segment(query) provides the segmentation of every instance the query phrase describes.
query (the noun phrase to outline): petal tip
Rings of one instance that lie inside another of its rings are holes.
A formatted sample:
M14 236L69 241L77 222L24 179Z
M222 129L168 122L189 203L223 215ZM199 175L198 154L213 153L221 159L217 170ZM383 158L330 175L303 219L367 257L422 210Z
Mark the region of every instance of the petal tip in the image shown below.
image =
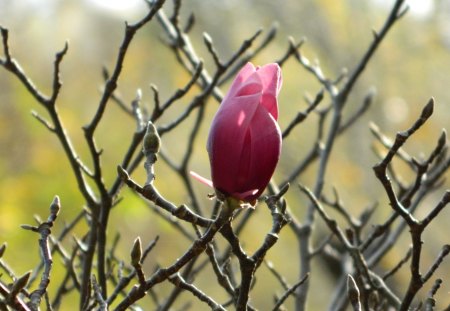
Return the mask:
M213 188L213 184L212 181L200 175L193 171L190 171L190 175L195 179L200 182L212 188Z

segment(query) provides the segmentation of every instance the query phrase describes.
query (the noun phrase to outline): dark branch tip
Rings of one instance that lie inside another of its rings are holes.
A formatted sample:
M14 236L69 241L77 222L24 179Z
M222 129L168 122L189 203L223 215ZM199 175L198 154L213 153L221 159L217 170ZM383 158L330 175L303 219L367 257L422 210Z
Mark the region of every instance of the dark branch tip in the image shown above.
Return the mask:
M29 230L34 232L38 232L38 230L39 232L38 227L25 224L21 224L23 225L20 225L21 228L25 230Z
M69 41L65 41L63 49L57 53L57 57L61 58L62 57L67 53L69 46Z
M106 65L103 65L101 70L103 79L106 81L109 79L110 75L109 70Z
M7 244L5 243L3 243L0 247L0 258L4 255L6 248Z
M364 99L364 105L370 105L372 102L377 93L377 92L376 88L370 88Z
M434 108L434 98L431 98L428 102L423 109L421 114L421 118L427 119L433 114Z
M276 35L278 31L279 27L279 23L278 22L274 22L268 32L267 36L267 40L269 40L273 39Z
M447 190L444 195L443 199L441 200L445 203L449 203L450 201L450 190Z
M203 32L203 39L206 45L210 46L211 48L213 44L213 41L211 37L207 32Z
M158 93L158 89L156 85L152 83L151 85L150 83L150 87L151 89L154 93Z
M2 36L6 39L8 36L8 31L9 33L8 29L2 26L0 26L0 31Z
M286 183L286 184L282 186L278 194L277 193L277 198L281 198L284 194L286 194L290 187L290 183Z
M401 11L397 14L396 18L399 19L402 17L409 11L410 7L410 6L406 4Z
M447 134L446 129L443 129L438 141L438 145L440 146L444 146L446 144L447 138Z
M50 210L52 214L56 216L59 212L61 206L60 201L60 200L59 196L56 195L53 200L50 206Z
M139 265L142 257L142 246L140 237L137 237L134 242L133 247L130 254L131 258L131 263L134 267L135 266Z
M29 280L31 273L31 271L29 271L15 281L12 288L11 293L17 293L24 288L25 288Z
M442 251L443 255L445 256L450 253L450 244L447 244L443 246Z

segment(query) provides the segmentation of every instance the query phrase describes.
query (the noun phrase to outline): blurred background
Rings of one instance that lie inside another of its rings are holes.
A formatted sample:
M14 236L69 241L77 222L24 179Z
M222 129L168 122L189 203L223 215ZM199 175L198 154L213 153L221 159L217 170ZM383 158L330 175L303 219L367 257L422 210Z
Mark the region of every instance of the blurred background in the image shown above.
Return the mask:
M450 25L450 0L409 0L410 10L393 28L368 66L349 99L347 116L356 111L369 91L376 90L376 97L370 110L335 144L324 192L330 196L335 186L346 207L356 215L373 202L379 202L376 218L380 221L390 213L384 194L372 171L372 167L378 160L372 150L374 140L369 130L369 123L374 122L389 136L408 128L432 96L436 101L435 112L431 119L405 146L406 151L419 158L432 150L443 128L449 129L450 118ZM50 93L54 55L68 42L70 47L61 67L63 86L57 106L78 153L87 161L88 154L81 127L89 122L97 107L103 82L102 67L112 68L122 39L125 21L135 22L147 12L146 4L137 0L0 0L0 25L9 29L11 52L39 88L46 94ZM210 34L221 57L226 59L259 28L267 30L276 25L278 33L273 43L253 61L260 64L278 60L287 49L289 35L296 40L307 39L300 51L312 61L319 60L325 76L336 79L345 67L352 71L372 39L372 29L380 29L394 0L295 1L247 0L185 0L182 7L182 20L194 13L197 20L190 37L199 55L205 60L206 68L213 69L213 62L202 42L203 31ZM39 261L37 236L18 227L23 223L34 224L33 215L46 216L54 194L61 196L62 210L54 233L81 211L84 204L58 140L30 115L32 110L45 114L15 77L0 67L0 243L7 242L9 246L4 258L20 276ZM128 103L135 97L137 89L142 89L144 104L151 108L153 101L150 84L158 86L162 100L167 99L175 89L183 86L189 78L162 41L162 30L158 23L152 22L137 34L131 46L119 84L120 95ZM163 265L173 262L189 244L146 207L145 203L125 188L124 201L113 211L109 234L111 238L118 232L121 236L118 252L126 261L133 241L139 235L146 244L159 234L161 239L156 251L149 256L148 274L156 264ZM97 134L97 143L104 149L103 158L106 184L112 181L136 124L115 105L110 105ZM297 112L306 109L305 95L314 96L322 86L292 58L283 67L284 84L280 97L280 125L283 130ZM308 152L314 137L317 118L313 115L290 135L284 144L282 158L274 179L280 183L289 175L293 165ZM280 240L268 257L292 285L298 279L296 242L289 228L282 231ZM432 232L425 235L424 270L432 262L443 244L449 243L448 224L450 213L447 208L432 225ZM187 201L180 179L160 160L156 166L157 179L156 184L161 193L178 205ZM250 253L259 245L271 225L268 213L257 210L244 235L245 246ZM196 144L192 169L206 176L210 174L205 145L209 123L217 105L211 98L202 134ZM282 293L282 289L266 269L261 269L258 279L261 284L255 289L254 304L262 310L272 301L272 292ZM333 293L333 279L311 278L310 309L325 309L323 292ZM179 159L187 137L183 127L164 138L164 151L175 161ZM445 307L450 303L450 264L447 260L437 272L445 279L438 296ZM382 264L389 270L403 256L410 244L406 234ZM308 201L293 187L287 196L292 212L300 217ZM314 165L297 180L311 188L314 184L316 169ZM417 213L424 215L441 197L443 190L436 192ZM172 108L160 123L170 121L189 101L185 99ZM212 205L205 196L209 190L197 185L205 206ZM314 272L328 273L322 261L315 261ZM406 183L414 176L404 167L399 168ZM396 275L400 283L409 274L405 266ZM143 169L133 176L141 183L145 180ZM316 240L320 240L326 231L320 234L323 224L318 224ZM209 281L200 277L197 285L204 289ZM156 288L161 294L172 288L170 284ZM82 235L86 229L79 225L73 235ZM168 0L165 9L170 15L172 3ZM54 267L56 276L61 269L59 261ZM321 288L318 295L314 295L314 288ZM449 189L448 179L442 189ZM194 123L191 117L184 126Z

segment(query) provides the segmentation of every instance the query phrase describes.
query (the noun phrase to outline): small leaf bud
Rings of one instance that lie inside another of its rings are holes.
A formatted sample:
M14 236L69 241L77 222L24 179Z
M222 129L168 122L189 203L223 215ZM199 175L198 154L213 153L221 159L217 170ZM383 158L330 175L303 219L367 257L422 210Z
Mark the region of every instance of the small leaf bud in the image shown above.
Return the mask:
M155 126L154 125L151 121L149 121L147 127L146 133L143 140L143 150L144 154L150 153L154 153L154 154L158 153L160 148L161 142L160 136L159 136Z
M140 262L142 254L142 250L140 237L138 237L134 242L133 247L131 251L131 263L133 266L137 266Z

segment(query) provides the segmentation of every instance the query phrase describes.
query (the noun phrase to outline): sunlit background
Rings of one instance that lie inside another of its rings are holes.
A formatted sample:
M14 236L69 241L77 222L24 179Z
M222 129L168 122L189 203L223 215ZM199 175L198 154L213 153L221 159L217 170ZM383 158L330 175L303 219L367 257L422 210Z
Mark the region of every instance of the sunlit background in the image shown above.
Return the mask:
M418 158L431 151L443 128L450 128L450 0L409 0L410 11L392 30L369 65L349 100L349 112L357 109L370 89L377 91L375 101L369 112L336 144L324 192L331 195L334 186L349 210L356 215L374 201L379 201L378 220L389 214L390 210L371 168L378 160L372 151L373 139L369 130L369 123L374 121L390 137L409 127L431 96L436 100L435 112L429 123L414 136L405 149ZM89 0L75 1L53 0L0 0L0 25L9 28L11 51L38 87L48 94L51 89L51 75L54 56L68 41L69 51L62 64L63 86L58 106L73 142L82 157L88 156L81 127L90 121L100 97L103 67L112 68L123 35L124 23L136 21L147 13L147 4L138 0ZM372 39L372 29L380 29L393 0L286 1L256 0L185 0L182 9L182 18L185 22L190 13L195 13L196 23L191 33L191 40L208 68L213 68L213 62L203 43L202 32L210 33L221 56L226 59L239 47L240 43L261 28L266 30L276 25L279 32L274 43L254 60L262 64L279 59L287 49L289 35L296 40L307 39L301 51L312 61L319 60L326 77L336 78L344 68L352 70ZM4 258L19 275L32 268L38 260L37 236L18 228L25 223L34 224L33 215L45 217L54 194L61 196L62 210L55 232L83 208L83 201L58 141L30 115L32 110L45 114L13 76L0 67L0 243L7 242L9 246ZM190 79L177 64L170 50L163 43L162 28L154 21L138 34L130 49L119 85L120 96L129 103L141 88L144 102L150 108L153 100L150 84L157 86L163 99L168 98L176 88L181 87ZM158 234L162 237L157 251L149 257L147 270L151 271L156 263L163 265L171 263L186 249L188 242L177 235L170 226L158 218L131 192L125 189L123 202L113 211L109 235L122 234L118 253L126 260L133 240L140 235L146 244ZM104 149L103 159L106 182L111 182L116 175L116 167L134 130L133 120L123 114L117 106L110 105L97 135L98 144ZM304 95L313 96L321 89L315 78L290 59L283 68L284 84L280 99L280 125L283 129L297 112L306 108ZM292 168L291 164L308 151L317 119L312 116L285 141L281 162L275 176L276 181L284 180ZM285 229L269 258L292 285L298 278L296 242L290 229ZM424 265L431 262L443 244L448 243L448 224L450 213L447 209L433 225L433 233L425 235ZM177 205L186 202L186 193L177 190L181 183L162 161L158 161L156 187ZM270 226L268 215L259 212L244 233L245 245L250 252L259 245ZM254 297L254 304L262 310L272 301L272 292L283 292L273 277L262 268L258 280L264 284ZM208 129L206 125L196 146L192 168L207 177L209 170L204 146ZM312 288L322 288L320 295L310 294L310 310L324 309L323 292L332 291L335 284L325 278L312 280ZM165 137L163 149L176 160L185 145L185 133ZM438 296L446 307L450 302L450 265L447 261L438 271L445 279ZM301 217L306 200L294 186L287 196L294 213ZM408 248L408 240L403 238L384 265L391 268ZM299 182L312 186L315 168L299 177ZM326 273L325 262L316 261L313 273ZM166 122L184 107L172 109L160 123ZM210 100L207 124L218 105ZM206 197L207 190L198 184L198 193L204 193L205 205L211 204ZM156 289L161 293L167 292L173 285L164 285ZM442 192L438 191L435 197L427 202L431 206L436 203ZM405 268L399 272L399 281L409 274ZM135 177L140 182L145 181L142 169ZM199 278L199 288L205 288L208 280ZM55 265L55 275L63 269L58 261ZM411 176L404 167L404 180L410 181ZM168 0L165 9L171 13L172 2ZM77 228L75 234L81 235L85 228ZM425 205L422 215L430 209ZM450 188L447 180L444 188Z

